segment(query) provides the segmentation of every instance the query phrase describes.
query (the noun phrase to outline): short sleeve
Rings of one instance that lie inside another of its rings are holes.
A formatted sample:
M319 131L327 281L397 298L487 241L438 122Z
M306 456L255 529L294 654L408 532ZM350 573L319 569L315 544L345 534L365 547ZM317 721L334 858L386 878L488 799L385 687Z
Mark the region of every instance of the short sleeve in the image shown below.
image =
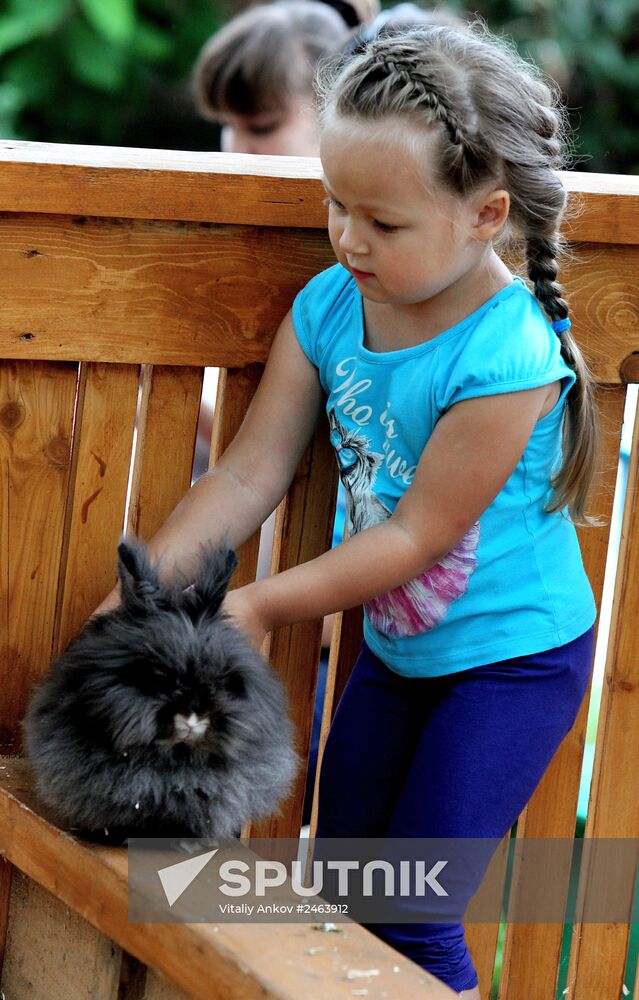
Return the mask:
M439 411L443 412L462 400L536 388L562 379L561 394L556 406L560 405L577 378L575 374L562 358L560 340L554 332L535 298L521 281L517 281L512 287L512 292L498 299L493 306L485 311L476 325L470 327L465 336L458 339L457 348L439 359L441 367L438 382L440 397L437 401Z
M331 335L340 302L344 297L345 290L350 278L349 273L340 265L335 265L313 277L295 297L292 308L292 315L295 332L302 349L313 365L319 368L326 343Z

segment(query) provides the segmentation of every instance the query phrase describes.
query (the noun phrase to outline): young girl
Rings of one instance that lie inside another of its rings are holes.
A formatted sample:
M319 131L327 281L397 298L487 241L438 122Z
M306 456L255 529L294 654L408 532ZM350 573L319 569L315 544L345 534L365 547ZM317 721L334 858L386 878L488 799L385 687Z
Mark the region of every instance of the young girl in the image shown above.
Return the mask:
M467 29L440 27L372 40L361 54L324 74L321 86L321 155L329 207L329 233L338 263L317 276L300 292L276 335L259 391L235 440L215 468L192 488L153 540L151 550L185 569L201 541L225 532L236 547L262 522L282 497L324 407L347 500L350 537L344 544L301 566L230 593L225 607L258 643L274 628L365 603L364 643L329 734L321 771L318 837L502 838L516 821L577 715L588 684L593 650L594 599L582 562L574 522L589 523L583 511L595 461L595 414L587 369L569 330L568 305L557 282L558 227L567 195L554 169L560 165L563 118L554 93L533 69L479 25ZM461 922L371 925L373 931L467 998L480 997ZM522 236L532 292L501 260L492 245L508 224Z
M280 155L318 156L318 135L313 107L313 75L319 61L338 52L352 35L352 26L379 10L377 0L358 0L361 11L346 3L311 0L278 0L278 2L255 5L236 16L209 40L203 48L194 69L193 84L196 102L201 114L221 124L222 151Z

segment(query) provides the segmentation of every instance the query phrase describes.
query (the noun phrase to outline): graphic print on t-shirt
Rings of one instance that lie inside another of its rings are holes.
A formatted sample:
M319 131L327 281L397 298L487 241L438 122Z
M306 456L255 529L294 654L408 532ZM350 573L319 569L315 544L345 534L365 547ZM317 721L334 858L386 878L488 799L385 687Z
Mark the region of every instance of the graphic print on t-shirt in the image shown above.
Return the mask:
M364 604L371 623L377 631L388 636L411 636L430 630L442 621L450 605L465 593L469 578L476 566L476 550L479 542L480 528L478 520L450 552L420 576ZM352 429L341 423L332 407L328 412L331 443L335 449L340 478L346 493L347 522L349 536L390 518L392 511L382 503L372 489L384 456L372 451L370 440L361 431Z

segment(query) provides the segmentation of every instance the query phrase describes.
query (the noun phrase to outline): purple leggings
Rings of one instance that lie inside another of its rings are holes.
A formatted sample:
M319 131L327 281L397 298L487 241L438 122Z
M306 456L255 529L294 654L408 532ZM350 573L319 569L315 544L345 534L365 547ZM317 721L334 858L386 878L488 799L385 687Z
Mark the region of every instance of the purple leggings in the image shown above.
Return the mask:
M502 838L512 827L539 783L562 740L574 724L588 686L593 660L594 627L561 647L433 678L406 678L387 668L364 643L341 699L330 730L321 765L317 838L345 837ZM462 923L369 923L368 929L458 992L478 985L478 977L465 941Z

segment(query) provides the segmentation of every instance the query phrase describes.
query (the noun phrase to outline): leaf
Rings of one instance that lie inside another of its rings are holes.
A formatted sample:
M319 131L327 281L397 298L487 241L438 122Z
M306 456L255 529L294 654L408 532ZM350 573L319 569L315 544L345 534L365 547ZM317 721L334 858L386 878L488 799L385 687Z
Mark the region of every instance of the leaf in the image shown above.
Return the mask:
M136 24L135 0L80 0L80 6L87 20L96 31L109 41L116 45L125 45L129 43L133 36Z
M24 102L24 98L21 92L14 84L7 82L2 82L0 85L0 115L4 118L11 116L15 116L22 109Z
M25 105L46 105L51 99L57 87L59 78L59 62L55 48L48 39L39 39L16 52L6 60L3 69L4 81L13 83L23 93Z
M99 36L79 19L68 24L65 37L68 65L74 76L81 82L102 91L116 93L121 89L127 74L127 58L126 51L109 43Z
M134 54L143 61L153 63L163 61L171 57L174 47L172 37L155 26L139 21L133 37L131 49Z
M37 20L51 18L56 18L63 13L66 13L70 5L69 0L40 0L36 3L31 0L9 0L8 8L12 15L31 20Z
M17 10L7 15L0 16L0 56L7 52L19 47L42 35L52 32L66 15L70 6L69 0L39 0L38 4L33 4L25 10Z

